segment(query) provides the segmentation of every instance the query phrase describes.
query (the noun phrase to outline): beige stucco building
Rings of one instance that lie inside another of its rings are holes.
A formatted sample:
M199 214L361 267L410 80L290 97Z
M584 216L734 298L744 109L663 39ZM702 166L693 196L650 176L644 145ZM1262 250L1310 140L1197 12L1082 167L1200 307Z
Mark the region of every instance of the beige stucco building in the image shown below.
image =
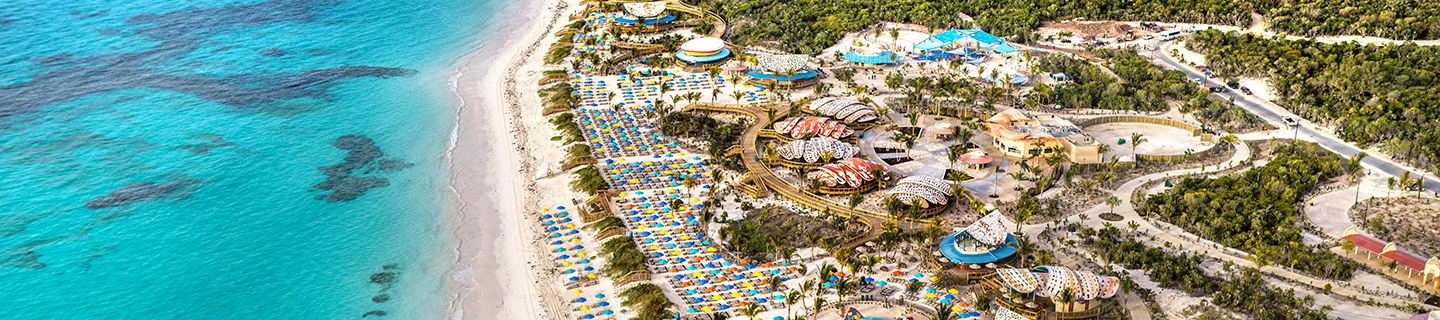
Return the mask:
M1083 164L1101 162L1100 143L1087 134L1080 128L1069 121L1053 115L1027 116L1015 109L1008 109L986 120L993 145L1007 156L1020 157L1044 157L1056 153L1061 153L1072 163Z

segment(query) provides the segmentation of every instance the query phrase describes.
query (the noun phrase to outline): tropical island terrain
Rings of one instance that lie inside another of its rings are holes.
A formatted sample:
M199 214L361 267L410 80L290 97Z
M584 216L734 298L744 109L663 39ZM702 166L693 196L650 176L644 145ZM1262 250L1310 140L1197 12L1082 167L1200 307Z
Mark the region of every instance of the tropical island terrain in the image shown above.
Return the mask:
M564 0L551 3L497 86L521 165L523 259L529 282L535 319L1440 319L1440 185L1435 175L1440 154L1440 51L1440 6L1427 1L1068 1L676 0L658 1Z

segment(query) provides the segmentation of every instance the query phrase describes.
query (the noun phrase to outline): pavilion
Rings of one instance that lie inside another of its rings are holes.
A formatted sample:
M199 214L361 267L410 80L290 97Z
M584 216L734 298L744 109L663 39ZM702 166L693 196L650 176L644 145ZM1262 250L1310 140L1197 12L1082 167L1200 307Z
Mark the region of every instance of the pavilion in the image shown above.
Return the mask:
M877 53L865 53L854 51L850 51L841 56L844 59L854 65L862 65L875 66L888 64L892 65L896 64L899 59L899 55L891 51L884 51Z
M1401 249L1394 243L1387 243L1366 235L1360 234L1357 228L1353 226L1346 229L1340 240L1352 242L1355 247L1366 251L1367 261L1378 255L1383 265L1388 258L1399 266L1405 268L1408 277L1413 277L1418 274L1422 277L1421 284L1431 284L1433 289L1440 289L1440 258L1433 257L1427 260L1407 251Z
M805 67L810 58L806 55L756 55L757 64L756 69L746 74L752 78L751 83L795 87L803 87L811 85L818 81L819 73Z
M720 64L731 55L731 51L725 47L725 42L721 39L710 37L704 37L691 40L683 43L675 53L675 57L683 63L685 67L703 68Z
M1110 276L1105 276L1082 270L1075 270L1059 266L1039 266L1029 270L1008 268L995 270L998 276L987 280L985 284L987 289L1000 293L996 300L1001 308L1030 319L1040 318L1051 313L1055 314L1048 318L1073 319L1094 317L1104 313L1107 300L1115 297L1120 286L1120 279Z
M646 2L624 3L625 15L615 19L616 22L624 25L628 28L656 28L664 26L664 24L674 21L677 17L670 15L663 15L667 7L667 2L663 1Z
M930 36L911 47L913 51L921 54L921 58L929 60L950 60L964 58L968 63L978 64L988 61L995 56L1011 54L1020 51L1006 40L978 29L953 29L948 31Z
M994 211L962 230L948 235L941 240L939 247L939 251L944 258L962 270L981 273L968 277L975 279L992 272L998 267L1005 264L1017 253L1017 242L1013 235L1006 231L1008 219L998 211Z

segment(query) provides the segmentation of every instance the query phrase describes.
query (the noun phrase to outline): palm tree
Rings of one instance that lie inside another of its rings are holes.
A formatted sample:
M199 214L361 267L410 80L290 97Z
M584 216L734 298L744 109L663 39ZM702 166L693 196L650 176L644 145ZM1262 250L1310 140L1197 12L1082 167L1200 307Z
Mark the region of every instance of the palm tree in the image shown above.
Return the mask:
M1073 311L1073 306L1072 302L1076 301L1076 296L1073 287L1066 287L1061 293L1058 298L1060 303L1066 305L1066 313Z
M1131 139L1132 145L1132 156L1135 157L1134 160L1137 165L1139 164L1139 159L1138 154L1135 153L1136 147L1142 143L1149 140L1145 139L1143 134L1137 133L1132 133Z
M1405 194L1404 189L1410 184L1412 180L1410 179L1411 173L1407 170L1402 172L1399 178L1400 188L1401 186L1402 191L1400 199L1405 199Z
M1122 204L1122 200L1117 197L1113 195L1109 195L1104 199L1104 203L1109 207L1110 211L1109 213L1114 214L1113 208L1118 205Z
M800 291L792 290L787 294L785 295L785 299L787 311L787 318L793 318L793 313L791 309L795 303L799 302L802 298L801 296L803 295Z
M1104 157L1105 153L1113 151L1113 149L1109 144L1101 143L1098 146L1098 155L1100 159L1101 163L1105 161Z
M751 303L746 305L745 309L742 309L742 313L746 315L747 320L752 320L757 319L756 317L761 311L758 304Z
M741 98L745 97L744 96L744 93L737 90L738 91L732 91L731 97L735 98L736 103L735 101L736 104L741 104Z

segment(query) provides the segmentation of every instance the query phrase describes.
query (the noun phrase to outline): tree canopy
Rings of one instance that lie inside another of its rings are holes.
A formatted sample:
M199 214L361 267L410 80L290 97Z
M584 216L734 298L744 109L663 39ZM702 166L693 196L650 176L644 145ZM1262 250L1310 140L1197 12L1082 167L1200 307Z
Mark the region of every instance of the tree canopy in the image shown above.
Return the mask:
M1440 49L1408 43L1400 45L1362 45L1355 43L1325 44L1307 40L1288 40L1258 37L1248 34L1223 33L1211 30L1195 34L1187 46L1207 57L1211 68L1226 74L1268 77L1273 81L1282 106L1303 117L1337 126L1339 137L1361 144L1384 143L1383 149L1392 156L1423 168L1434 168L1434 160L1440 158L1440 109L1434 102L1440 99Z
M1308 142L1297 142L1276 148L1277 156L1265 165L1242 172L1211 179L1203 178L1185 178L1163 193L1150 196L1140 211L1180 227L1189 232L1231 248L1236 248L1254 255L1261 261L1290 267L1315 276L1334 279L1348 279L1359 265L1330 252L1325 247L1304 245L1298 219L1304 214L1298 209L1303 196L1314 190L1318 184L1338 174L1345 159Z

